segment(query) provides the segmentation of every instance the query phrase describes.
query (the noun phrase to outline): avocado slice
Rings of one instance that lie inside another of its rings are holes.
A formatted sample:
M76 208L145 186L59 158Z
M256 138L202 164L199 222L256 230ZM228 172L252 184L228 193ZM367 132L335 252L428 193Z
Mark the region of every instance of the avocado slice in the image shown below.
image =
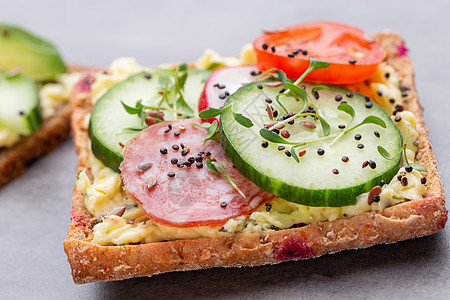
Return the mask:
M0 23L0 70L9 70L19 68L22 74L35 80L41 82L54 80L56 75L67 71L66 65L59 54L56 48L50 43L18 27Z

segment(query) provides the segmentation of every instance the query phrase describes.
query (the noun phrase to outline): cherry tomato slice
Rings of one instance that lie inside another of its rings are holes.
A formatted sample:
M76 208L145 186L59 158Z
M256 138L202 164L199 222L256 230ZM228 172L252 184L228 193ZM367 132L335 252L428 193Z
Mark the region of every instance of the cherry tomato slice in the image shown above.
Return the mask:
M256 55L258 68L263 71L273 68L282 69L289 78L295 79L301 76L308 67L311 56L319 60L329 62L330 66L325 69L319 69L312 72L305 79L311 81L338 84L349 84L363 81L369 78L375 71L377 66L385 57L385 51L379 43L373 40L369 40L363 30L348 25L332 22L311 22L291 26L284 29L272 32L267 32L253 42Z

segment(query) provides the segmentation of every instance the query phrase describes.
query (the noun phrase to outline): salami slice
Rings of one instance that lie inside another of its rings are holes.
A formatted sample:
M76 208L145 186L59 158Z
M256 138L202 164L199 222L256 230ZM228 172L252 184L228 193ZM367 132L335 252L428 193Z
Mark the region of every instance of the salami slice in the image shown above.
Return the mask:
M219 141L207 141L203 147L201 143L208 131L192 124L201 120L190 120L166 121L152 126L142 131L127 144L124 150L124 159L120 166L125 189L128 195L137 201L148 216L153 220L159 223L176 227L211 226L218 226L224 224L228 219L252 212L263 203L270 200L275 196L262 190L238 172L226 156ZM232 180L244 194L245 198L240 195L229 182L207 168L206 163L207 158L214 159L223 166Z

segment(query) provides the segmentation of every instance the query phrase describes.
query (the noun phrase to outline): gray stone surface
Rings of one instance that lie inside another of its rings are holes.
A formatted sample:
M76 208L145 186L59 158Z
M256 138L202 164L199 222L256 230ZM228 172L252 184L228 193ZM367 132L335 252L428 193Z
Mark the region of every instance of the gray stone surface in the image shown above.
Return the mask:
M69 221L72 189L75 178L76 157L72 143L68 141L53 153L35 163L25 175L0 190L0 299L98 299L121 298L230 298L291 299L295 298L322 299L346 298L403 299L448 299L450 292L449 246L450 236L448 228L432 236L390 245L378 246L364 250L348 251L307 261L286 263L276 266L236 269L220 269L168 274L119 282L99 283L78 286L73 283L62 245ZM449 184L450 178L449 98L448 94L450 62L450 20L447 15L450 8L449 1L285 1L145 1L32 1L0 1L0 21L15 23L42 35L55 42L68 62L105 67L115 58L121 56L135 56L141 64L149 65L173 61L190 61L199 57L205 48L210 47L225 55L237 54L244 43L250 42L264 30L310 20L335 20L356 25L370 32L388 28L401 34L406 40L415 66L418 92L425 109L425 118L444 183Z

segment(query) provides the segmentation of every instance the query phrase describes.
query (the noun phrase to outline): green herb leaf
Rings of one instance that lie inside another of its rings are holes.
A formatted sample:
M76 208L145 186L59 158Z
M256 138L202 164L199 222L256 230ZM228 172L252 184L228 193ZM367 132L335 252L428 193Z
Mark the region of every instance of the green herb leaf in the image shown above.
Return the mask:
M324 68L328 68L330 64L328 62L320 61L312 57L310 59L310 65L308 69L314 70Z
M328 86L324 86L320 85L318 86L314 86L316 87L312 88L311 92L314 96L315 91L324 90L328 90L329 88Z
M214 70L224 67L225 65L221 63L215 62L214 62L210 64L207 69L208 70L214 71Z
M184 98L180 93L180 96L177 101L177 107L178 107L184 112L187 117L192 117L194 116L194 112L191 108L186 102L184 99Z
M211 127L211 123L205 122L200 124L196 123L191 123L191 124L205 129L209 129Z
M229 107L230 106L228 106L221 109L209 107L209 108L204 110L199 113L199 117L203 119L208 119L213 118L219 115Z
M138 112L138 110L134 107L129 106L126 104L121 100L121 104L122 104L127 113L132 114L137 114Z
M263 128L259 131L261 136L266 140L273 143L280 144L287 144L294 145L299 143L295 143L287 141L274 132L269 130L265 128Z
M208 129L207 135L205 137L202 142L202 147L206 142L207 141L211 139L217 139L218 128L218 124L217 120L214 120L211 124Z
M212 160L208 159L206 160L206 164L209 170L223 178L228 181L239 194L244 198L246 198L246 197L243 193L231 179L227 173L224 167L219 163L215 161L210 161ZM223 173L222 175L219 170L216 168L219 168Z
M410 164L413 168L417 170L417 171L428 172L427 168L423 165L421 164L417 164L414 163Z
M134 127L124 128L122 132L118 134L126 134L139 132L149 127L147 126L143 126L141 127Z
M241 125L247 128L251 128L253 126L253 122L251 120L240 113L237 113L233 111L233 116L236 121Z
M315 114L314 114L319 120L320 121L324 136L328 136L329 135L331 131L331 127L330 126L324 118L319 115Z
M276 76L273 77L277 79L280 81L284 84L286 84L288 81L288 79L286 75L283 71L277 69L276 72Z
M338 107L337 109L345 112L351 116L352 118L352 120L348 123L350 124L353 120L355 117L355 112L353 108L353 107L346 103L341 103Z
M380 118L379 117L370 115L371 116L368 116L359 124L357 126L358 127L365 124L375 124L380 126L384 128L386 128L386 125L384 121ZM354 127L356 128L356 126Z
M285 86L295 95L305 102L307 101L307 94L305 90L303 88L299 87L298 86L288 82L286 82Z
M298 164L299 162L299 158L296 153L295 148L293 145L290 151L291 155L295 160Z
M377 149L380 155L384 158L388 160L392 160L393 159L399 155L403 149L398 153L396 154L398 155L392 156L384 147L380 146L377 146Z

